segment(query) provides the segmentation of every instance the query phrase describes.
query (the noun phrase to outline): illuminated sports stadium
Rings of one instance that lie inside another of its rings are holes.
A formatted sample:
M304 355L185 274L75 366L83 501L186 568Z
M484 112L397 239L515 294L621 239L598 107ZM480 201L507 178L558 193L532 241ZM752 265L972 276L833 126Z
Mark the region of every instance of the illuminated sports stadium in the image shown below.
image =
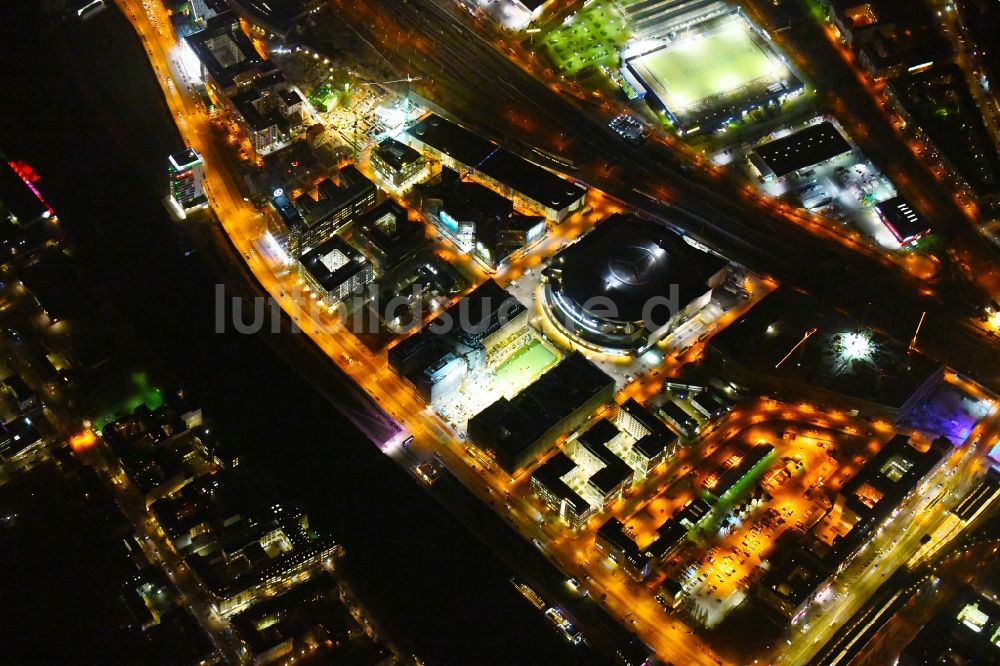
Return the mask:
M632 44L622 53L624 75L643 91L648 102L664 111L682 135L717 128L744 116L755 108L781 103L788 97L801 91L802 85L785 61L771 47L765 39L740 13L712 18L661 37Z
M726 260L697 248L680 235L662 224L627 215L616 214L558 253L543 272L542 307L548 316L566 335L586 348L621 355L641 353L670 334L713 301L713 293L725 280L729 265Z

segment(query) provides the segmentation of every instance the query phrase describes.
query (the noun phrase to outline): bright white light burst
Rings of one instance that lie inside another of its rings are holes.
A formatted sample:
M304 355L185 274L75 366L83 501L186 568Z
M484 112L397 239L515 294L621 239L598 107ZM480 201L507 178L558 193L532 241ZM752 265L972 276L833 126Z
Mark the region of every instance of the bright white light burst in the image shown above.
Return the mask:
M844 358L848 360L869 358L872 348L872 344L867 334L861 332L844 334L841 338L842 349L841 353Z

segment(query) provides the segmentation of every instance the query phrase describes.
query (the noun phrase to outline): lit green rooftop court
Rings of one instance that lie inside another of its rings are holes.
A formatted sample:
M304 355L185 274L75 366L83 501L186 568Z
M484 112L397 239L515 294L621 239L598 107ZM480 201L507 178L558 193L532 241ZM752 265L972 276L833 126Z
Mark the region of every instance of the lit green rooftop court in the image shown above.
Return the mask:
M589 65L613 67L618 64L620 50L629 38L623 17L610 0L595 0L589 3L574 16L571 21L560 26L545 36L544 43L547 51L557 68L565 75L574 75Z
M557 360L555 355L550 351L538 340L534 340L498 367L494 374L497 382L505 389L509 386L525 386L531 383L536 379Z

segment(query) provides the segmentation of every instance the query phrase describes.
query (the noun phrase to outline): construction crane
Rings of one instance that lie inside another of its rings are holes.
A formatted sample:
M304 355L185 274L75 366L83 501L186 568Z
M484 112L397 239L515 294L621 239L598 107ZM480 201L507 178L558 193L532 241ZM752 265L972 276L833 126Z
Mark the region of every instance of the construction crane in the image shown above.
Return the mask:
M405 83L409 83L421 80L425 77L419 76L415 77L408 75L404 78L400 79L383 81L375 82L363 81L362 85L374 86L378 85L382 85L405 82Z

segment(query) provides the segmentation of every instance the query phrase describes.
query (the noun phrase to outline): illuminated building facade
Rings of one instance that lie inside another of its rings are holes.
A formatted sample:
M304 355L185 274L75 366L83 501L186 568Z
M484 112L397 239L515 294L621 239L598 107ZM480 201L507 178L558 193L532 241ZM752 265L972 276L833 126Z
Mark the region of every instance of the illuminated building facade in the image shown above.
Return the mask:
M316 293L327 306L334 306L351 294L360 292L375 278L372 264L358 251L339 236L333 236L301 256L299 263L299 273L306 285Z
M613 398L615 381L578 352L573 352L511 399L501 398L469 420L468 430L470 438L493 458L501 468L514 477L553 446L557 440L579 428L599 406L609 403Z
M632 216L614 215L579 240L559 252L544 271L544 307L569 336L589 346L620 354L639 354L662 340L712 302L714 291L726 280L728 264L725 260L695 247L678 234L661 224Z
M378 189L353 165L348 165L339 172L339 184L326 178L312 191L303 193L293 199L282 189L276 189L270 199L271 213L268 220L268 227L276 241L289 256L295 259L343 229L375 205Z
M181 209L188 210L206 203L207 199L203 188L204 170L204 165L200 156L192 148L188 148L169 157L168 169L171 196Z
M452 122L433 114L409 129L401 138L405 141L456 172L473 176L523 209L538 212L550 221L561 222L572 212L582 207L587 188L561 178L552 172L524 159Z

